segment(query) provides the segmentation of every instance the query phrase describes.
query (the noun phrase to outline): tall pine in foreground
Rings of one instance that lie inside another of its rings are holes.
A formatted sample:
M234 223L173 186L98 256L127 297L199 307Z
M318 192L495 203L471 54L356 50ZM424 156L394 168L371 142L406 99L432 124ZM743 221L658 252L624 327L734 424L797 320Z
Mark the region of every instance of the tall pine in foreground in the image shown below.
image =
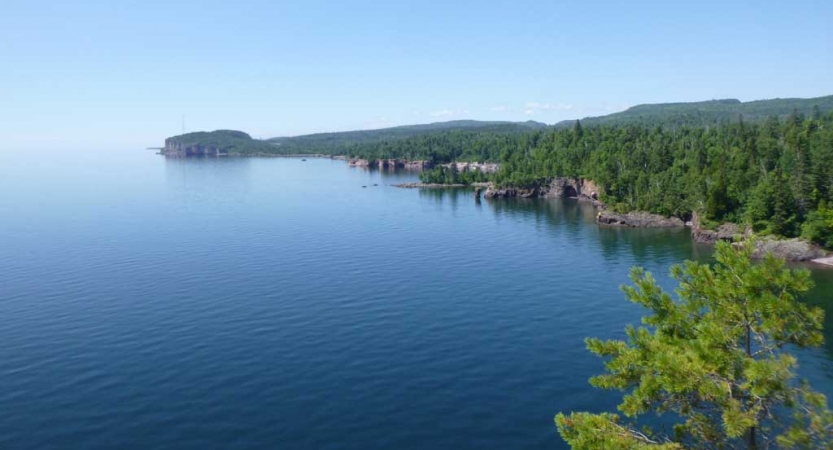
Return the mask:
M690 262L672 268L672 275L679 283L676 300L660 288L650 273L635 268L630 275L634 285L623 288L627 298L650 311L643 319L644 327L627 327L627 341L587 339L588 350L606 359L606 373L592 378L591 384L600 388L627 391L619 408L624 417L612 413L594 414L583 412L558 415L555 420L562 437L575 449L833 449L833 417L823 396L796 380L796 358L785 351L791 348L813 347L822 345L823 311L799 302L797 296L811 288L808 271L786 269L783 262L770 255L760 262L752 263L753 241L739 245L719 243L716 249L716 264L712 266ZM675 424L672 428L659 430L637 427L636 418L650 412L658 413Z

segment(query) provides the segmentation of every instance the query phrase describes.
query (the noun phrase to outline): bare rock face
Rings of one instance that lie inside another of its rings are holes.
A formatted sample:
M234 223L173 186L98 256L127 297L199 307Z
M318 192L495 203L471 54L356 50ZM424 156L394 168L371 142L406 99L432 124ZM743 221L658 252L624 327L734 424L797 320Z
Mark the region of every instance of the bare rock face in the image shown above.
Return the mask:
M770 236L758 238L755 242L755 250L752 257L763 258L766 254L770 253L787 261L806 261L822 258L827 254L822 248L811 242L799 238L785 239L778 239ZM720 225L714 230L701 229L699 216L695 213L692 218L692 236L696 242L714 244L719 241L733 242L737 239L748 239L753 235L752 230L733 223L725 223Z
M420 160L416 161L405 161L401 164L404 168L414 170L425 170L433 168L434 164L429 161L425 161Z
M697 227L692 229L692 236L696 242L703 243L713 244L719 241L734 241L736 236L741 236L742 238L745 234L741 227L733 223L725 223L718 226L716 230L707 230Z
M734 241L736 237L746 238L751 235L751 229L745 229L734 223L724 223L720 225L714 230L706 230L701 227L699 215L695 212L691 220L692 236L695 241L701 243L713 244L721 240L730 242Z
M601 224L617 226L648 228L663 228L682 227L686 224L682 220L676 217L667 217L660 215L643 212L636 212L621 214L605 211L600 211L597 217L597 222Z
M348 162L348 166L355 167L369 167L370 165L370 161L365 159L350 159Z
M495 173L499 170L499 165L494 163L461 162L454 163L450 163L445 165L447 167L454 165L459 172L470 171L479 171L483 173Z
M780 240L772 238L762 238L756 241L755 250L752 256L760 258L769 253L788 261L806 261L821 258L825 256L826 252L818 246L810 242L796 238Z
M376 162L379 169L393 169L405 166L402 162L396 159L381 159Z
M526 198L541 197L538 186L530 186L532 187L520 188L509 187L505 188L500 188L488 187L483 197L488 199L499 198Z
M532 197L547 198L576 198L589 200L598 206L603 207L599 200L600 188L591 181L579 178L556 177L543 181L524 186L510 186L499 188L489 187L485 193L485 198L509 198L513 197L528 198Z
M166 140L165 147L160 153L169 156L177 157L196 156L220 156L222 153L220 149L216 147L199 144L189 144L173 142L170 140Z

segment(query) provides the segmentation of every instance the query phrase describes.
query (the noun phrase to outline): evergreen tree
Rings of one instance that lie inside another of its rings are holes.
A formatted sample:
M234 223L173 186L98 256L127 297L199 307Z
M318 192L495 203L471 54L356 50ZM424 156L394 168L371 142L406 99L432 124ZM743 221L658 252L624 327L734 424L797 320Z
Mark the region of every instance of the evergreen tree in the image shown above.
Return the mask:
M773 197L773 214L771 220L771 227L768 231L777 235L789 237L794 236L796 220L795 213L796 207L790 186L786 177L778 169L774 176Z
M799 302L797 296L811 288L809 272L785 270L784 262L769 255L760 263L752 263L754 241L738 246L723 242L717 244L715 266L690 262L672 268L672 276L680 282L677 301L660 288L650 273L635 268L631 275L634 285L623 288L627 298L650 311L642 320L646 327L627 327L628 341L588 339L587 344L590 351L606 359L607 373L592 378L590 383L596 387L628 391L618 409L631 421L649 412L666 413L677 423L669 435L646 428L639 430L615 414L572 413L557 415L556 422L562 437L575 449L757 449L778 447L792 449L833 448L833 415L827 408L826 399L795 379L796 358L785 351L786 346L801 348L822 345L823 310Z
M575 124L573 128L574 138L575 136L576 141L580 140L583 136L583 129L579 120L576 120Z

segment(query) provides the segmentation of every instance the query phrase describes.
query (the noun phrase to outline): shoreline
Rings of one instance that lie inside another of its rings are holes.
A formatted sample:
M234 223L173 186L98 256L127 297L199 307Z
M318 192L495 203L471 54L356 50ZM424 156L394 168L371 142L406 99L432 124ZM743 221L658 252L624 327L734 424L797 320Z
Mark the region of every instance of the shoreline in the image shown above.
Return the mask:
M632 228L691 228L691 240L697 243L714 245L718 240L732 241L736 235L746 239L752 232L734 223L723 223L715 230L701 229L698 216L694 214L690 222L677 217L668 217L641 211L618 213L608 210L598 196L599 189L592 181L579 178L554 177L525 187L507 186L498 188L491 182L480 182L468 184L449 184L413 182L390 185L402 189L457 189L464 188L485 189L486 200L514 198L571 198L592 203L598 210L596 220L597 226ZM813 263L816 267L833 269L833 253L809 241L799 238L781 239L770 236L760 236L758 241L759 253L768 251L790 262ZM175 158L204 157L318 158L345 161L349 167L371 168L377 166L389 169L398 168L418 171L425 168L424 161L378 160L376 165L367 160L359 160L363 163L355 164L355 160L343 155L309 154L282 154L266 153L244 154L171 154L162 150L157 155ZM497 163L455 163L459 166L481 169L486 167L496 170Z
M437 183L432 183L413 182L409 183L392 184L391 186L404 189L443 189L466 188L487 188L492 184L489 182L478 182L467 184L457 183L453 184Z

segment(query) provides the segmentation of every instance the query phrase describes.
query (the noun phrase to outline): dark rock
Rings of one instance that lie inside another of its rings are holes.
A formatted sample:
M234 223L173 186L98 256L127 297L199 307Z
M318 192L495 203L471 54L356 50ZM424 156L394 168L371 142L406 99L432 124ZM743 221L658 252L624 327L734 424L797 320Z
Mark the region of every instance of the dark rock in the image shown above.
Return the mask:
M742 229L739 225L732 223L724 223L720 225L714 230L709 230L702 228L700 219L698 214L694 213L691 220L692 236L695 241L701 243L713 244L720 240L732 242L737 237L745 238L751 235L751 229Z
M355 167L369 167L370 165L370 161L365 159L350 159L348 162L348 166Z
M676 217L667 217L660 215L643 212L634 212L621 214L605 211L600 211L597 217L597 222L601 224L608 225L647 228L661 228L684 227L684 222Z
M485 193L485 198L509 198L513 197L528 198L532 197L553 198L579 198L593 201L598 206L603 206L598 201L599 193L599 189L592 181L576 178L557 177L537 182L524 186L506 186L501 188L497 188L490 186Z
M808 241L796 238L779 240L774 238L766 237L757 239L753 257L763 258L767 253L771 253L776 256L788 261L806 261L821 258L825 256L826 252L818 246Z
M412 189L413 188L429 188L433 189L454 188L467 187L463 184L452 184L430 183L423 183L416 182L412 183L405 183L392 185L395 187Z

